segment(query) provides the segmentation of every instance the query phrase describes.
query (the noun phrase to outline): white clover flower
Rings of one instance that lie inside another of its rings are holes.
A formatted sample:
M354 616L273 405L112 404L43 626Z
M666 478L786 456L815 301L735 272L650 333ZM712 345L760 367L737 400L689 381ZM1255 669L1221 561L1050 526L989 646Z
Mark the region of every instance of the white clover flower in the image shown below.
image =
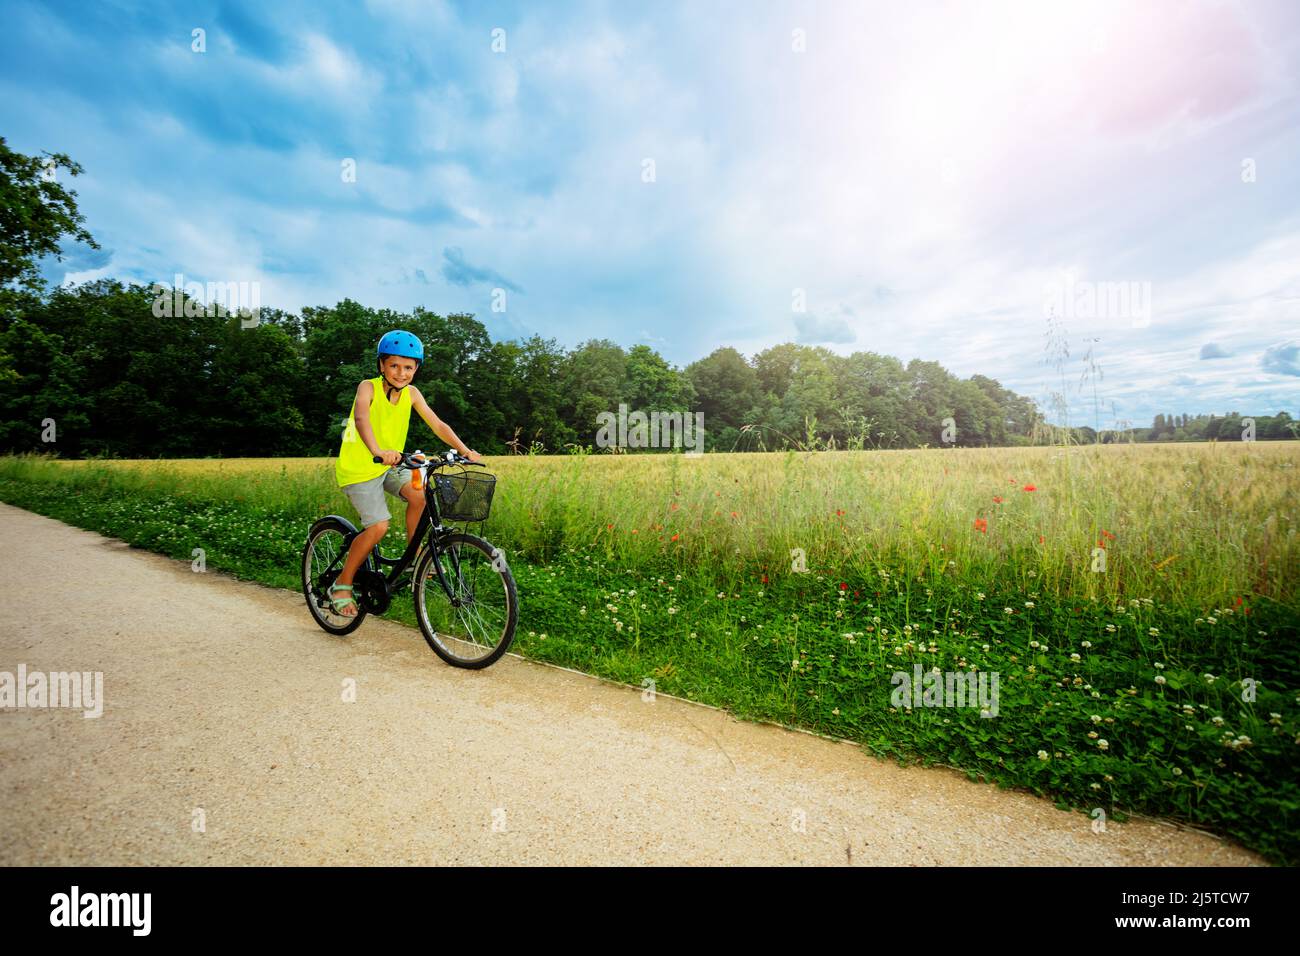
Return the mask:
M579 613L580 615L585 616L587 612L587 610L585 607L581 607Z
M1161 662L1154 662L1153 665L1156 669L1163 669L1165 666L1165 664Z
M1154 627L1150 627L1148 630L1149 635L1154 636L1159 636L1159 630Z
M1207 617L1205 622L1212 625L1217 624L1217 618L1213 617Z
M1189 725L1185 725L1185 729L1189 731L1193 731L1196 729L1192 726L1194 725L1187 724Z
M1094 790L1099 790L1102 788L1100 783L1095 782L1090 784L1090 788Z
M985 594L982 592L977 592L976 599L981 601L985 599Z
M1176 776L1180 776L1184 773L1180 768L1174 767L1172 773Z
M1109 744L1106 739L1099 739L1097 742L1097 746L1102 750L1108 750Z
M677 613L678 609L675 607L668 607L668 614L673 615Z
M1037 753L1038 759L1045 761L1049 759L1049 755L1047 751L1040 749Z
M1226 722L1222 716L1214 716L1210 721L1217 726L1221 726Z
M982 646L982 650L986 652L990 651L990 645L988 644L983 644Z
M1085 649L1088 649L1092 647L1092 643L1086 640L1081 642L1081 646Z
M1032 608L1035 606L1034 602L1030 601L1026 601L1025 603L1024 601L1024 606L1028 608Z
M1105 627L1105 631L1113 633L1116 629L1114 625L1107 623Z
M1030 647L1036 649L1040 647L1040 643L1036 640L1034 640L1029 643Z
M718 600L719 599L724 599L725 597L725 593L721 592L720 591L717 595Z
M693 639L697 637L697 633L693 631L691 631L689 636Z
M1162 675L1156 675L1154 679L1155 683L1162 685L1166 684L1166 678Z
M682 576L680 573L675 575L675 580L679 581L682 580Z
M760 597L764 596L764 591L761 590L757 592L757 596Z
M1090 716L1090 720L1094 723L1099 723L1103 720L1100 715L1094 714Z
M1089 731L1087 735L1090 739L1097 739L1099 735L1096 731Z
M1010 607L1006 607L1005 606L1004 611L1007 615L1010 615L1014 613L1012 609Z
M1077 662L1081 661L1081 656L1077 653L1071 653L1070 658L1073 662Z
M636 590L635 589L628 591L628 596L633 598L636 594Z

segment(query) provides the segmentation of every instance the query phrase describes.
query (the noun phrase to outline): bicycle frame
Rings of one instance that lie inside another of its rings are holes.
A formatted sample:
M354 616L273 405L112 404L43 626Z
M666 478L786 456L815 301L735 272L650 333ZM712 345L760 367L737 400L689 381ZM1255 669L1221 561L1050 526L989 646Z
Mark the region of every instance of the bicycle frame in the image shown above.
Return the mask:
M459 558L456 553L443 551L442 541L456 530L442 524L435 494L428 493L428 472L437 466L435 461L429 461L423 467L423 485L426 489L425 506L403 554L396 559L385 557L381 552L377 541L368 560L374 563L371 571L378 580L384 582L385 598L391 599L400 578L413 564L421 542L427 535L434 560L433 565L440 585L453 606L460 606L460 600L453 592L444 574L441 560L437 560L444 552L451 555L454 575L459 576ZM345 537L343 549L320 577L329 577L346 557L354 541L363 532L355 531ZM358 571L358 576L368 569L364 565ZM383 565L391 568L386 574L383 570Z

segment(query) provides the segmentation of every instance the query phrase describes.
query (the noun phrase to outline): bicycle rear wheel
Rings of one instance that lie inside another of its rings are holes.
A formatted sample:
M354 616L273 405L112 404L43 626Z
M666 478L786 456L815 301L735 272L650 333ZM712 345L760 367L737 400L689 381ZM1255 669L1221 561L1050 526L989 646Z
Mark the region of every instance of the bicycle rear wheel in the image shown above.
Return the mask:
M413 580L414 602L418 623L427 642L437 655L453 666L474 669L486 667L500 658L512 643L518 616L518 603L515 582L509 568L490 543L464 532L455 532L442 539L436 551L432 547L423 554L415 569ZM439 561L444 579L452 592L450 598L439 580L434 560Z
M350 529L338 521L326 518L319 521L311 527L303 553L302 570L303 593L312 616L319 626L329 633L341 636L351 633L359 626L367 613L356 596L355 617L335 613L328 602L328 588L338 576L346 556L345 540ZM339 592L339 598L356 592Z

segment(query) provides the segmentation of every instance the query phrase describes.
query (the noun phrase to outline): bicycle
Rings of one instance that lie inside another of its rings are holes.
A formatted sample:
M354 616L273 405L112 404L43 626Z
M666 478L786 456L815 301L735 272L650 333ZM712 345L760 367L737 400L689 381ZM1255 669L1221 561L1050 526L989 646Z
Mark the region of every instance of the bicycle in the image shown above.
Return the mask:
M443 458L428 458L420 452L403 453L401 461L426 488L425 507L403 554L395 560L382 555L377 542L353 579L357 613L350 617L333 612L328 591L340 572L350 546L360 531L345 517L330 514L315 521L309 532L303 554L302 573L304 597L317 624L328 633L343 636L355 631L367 614L381 615L387 611L395 593L405 584L404 573L413 565L411 579L416 615L422 634L434 652L448 664L469 669L485 668L500 658L512 643L518 616L517 588L503 552L485 539L444 525L442 521L484 521L488 515L496 478L488 474L470 472L466 466L480 465L450 449ZM462 471L448 475L438 470L459 465Z

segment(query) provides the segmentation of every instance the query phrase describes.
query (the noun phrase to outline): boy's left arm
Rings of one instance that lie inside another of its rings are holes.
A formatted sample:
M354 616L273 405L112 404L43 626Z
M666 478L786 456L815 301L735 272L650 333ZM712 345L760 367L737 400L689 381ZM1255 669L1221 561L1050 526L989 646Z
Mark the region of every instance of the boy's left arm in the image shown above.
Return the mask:
M412 397L412 407L429 426L436 435L467 458L473 461L478 461L482 458L478 453L469 448L461 441L452 428L440 419L428 404L421 392L415 386L411 385Z

